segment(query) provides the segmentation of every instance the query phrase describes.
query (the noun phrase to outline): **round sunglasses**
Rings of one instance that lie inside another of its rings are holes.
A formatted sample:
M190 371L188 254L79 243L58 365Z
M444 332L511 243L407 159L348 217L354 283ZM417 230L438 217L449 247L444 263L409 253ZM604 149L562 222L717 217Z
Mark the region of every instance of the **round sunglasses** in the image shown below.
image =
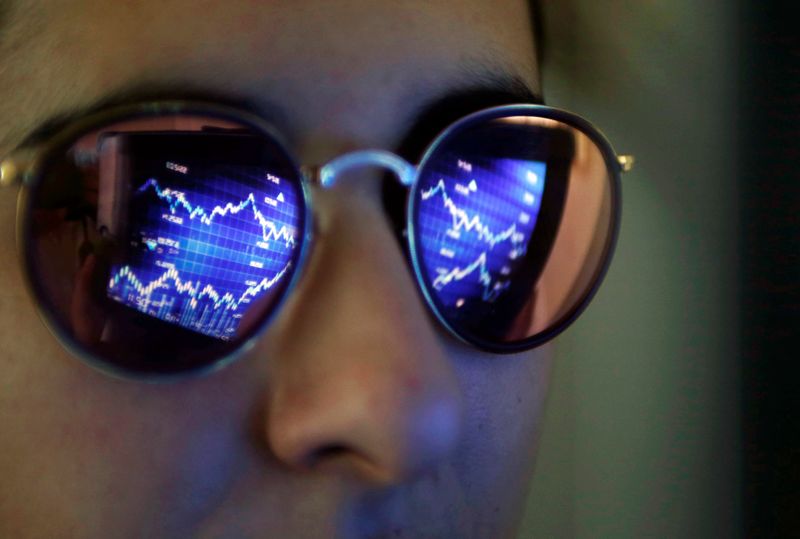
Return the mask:
M107 372L127 377L155 379L215 370L250 348L297 284L314 240L313 189L331 189L345 172L360 167L382 167L404 187L405 219L398 236L424 301L440 324L457 338L484 351L507 354L536 347L564 330L586 307L607 270L617 236L620 214L620 173L631 169L633 157L616 155L606 138L587 121L566 111L538 105L508 105L481 110L450 125L428 147L416 165L384 150L363 150L342 155L321 166L299 167L276 130L256 115L234 108L209 103L153 102L114 108L88 116L64 129L35 149L20 149L0 162L0 179L4 185L21 185L16 229L24 274L46 325L70 352Z

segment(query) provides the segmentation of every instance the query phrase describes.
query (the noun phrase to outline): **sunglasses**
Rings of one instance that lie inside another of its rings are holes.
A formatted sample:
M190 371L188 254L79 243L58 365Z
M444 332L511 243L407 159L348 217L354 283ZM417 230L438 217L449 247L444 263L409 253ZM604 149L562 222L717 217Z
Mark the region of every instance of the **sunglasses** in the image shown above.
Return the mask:
M449 126L429 146L416 166L387 151L367 150L344 154L319 167L299 167L274 129L254 114L226 106L187 102L154 102L115 108L87 116L34 149L17 150L0 163L3 185L21 185L16 228L25 277L46 325L68 350L92 365L112 374L142 379L211 371L229 362L251 347L298 283L314 240L313 189L331 189L344 172L364 166L383 168L404 187L405 217L398 236L423 299L438 322L458 339L487 352L512 353L536 347L564 330L587 306L608 267L618 231L620 207L620 174L632 167L632 156L617 156L606 139L591 124L574 114L539 105L509 105L478 111Z

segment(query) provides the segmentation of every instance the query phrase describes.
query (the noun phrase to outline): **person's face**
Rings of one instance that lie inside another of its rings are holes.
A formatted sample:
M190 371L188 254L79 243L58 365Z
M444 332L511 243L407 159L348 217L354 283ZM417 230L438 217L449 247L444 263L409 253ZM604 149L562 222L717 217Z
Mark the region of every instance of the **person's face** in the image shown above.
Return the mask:
M15 195L0 191L0 283L0 537L298 538L361 537L512 537L532 468L550 363L549 346L519 355L498 356L475 351L444 333L426 309L384 212L379 171L348 175L336 189L315 193L316 239L310 262L298 287L254 349L224 370L201 378L158 384L118 380L96 372L65 352L39 321L16 262L14 241ZM129 87L144 88L152 97L179 97L188 92L248 102L286 135L299 162L320 164L343 152L360 148L396 149L422 111L439 102L437 114L426 115L428 137L459 116L476 109L521 99L502 78L519 78L536 94L538 77L526 2L521 0L412 2L302 1L281 2L170 0L121 2L87 0L28 2L7 14L14 23L0 35L0 156L20 141L32 127L51 117L72 113ZM448 94L467 94L472 98L441 101Z

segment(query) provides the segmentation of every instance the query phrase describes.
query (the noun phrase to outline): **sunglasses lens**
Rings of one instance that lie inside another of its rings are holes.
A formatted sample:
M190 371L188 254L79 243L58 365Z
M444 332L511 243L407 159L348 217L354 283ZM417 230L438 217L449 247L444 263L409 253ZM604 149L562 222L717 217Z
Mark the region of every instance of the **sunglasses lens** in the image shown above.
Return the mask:
M250 126L215 117L186 114L172 114L129 119L89 131L51 152L24 198L26 220L22 229L33 288L54 331L73 349L111 370L136 375L180 373L209 367L243 346L261 327L283 297L299 262L306 216L305 198L297 169L278 142Z
M616 178L594 138L568 123L534 116L515 116L468 122L450 132L432 150L420 166L418 180L411 195L412 249L415 266L431 305L447 325L467 341L497 351L517 349L543 340L563 328L586 303L603 271L611 250L616 220Z

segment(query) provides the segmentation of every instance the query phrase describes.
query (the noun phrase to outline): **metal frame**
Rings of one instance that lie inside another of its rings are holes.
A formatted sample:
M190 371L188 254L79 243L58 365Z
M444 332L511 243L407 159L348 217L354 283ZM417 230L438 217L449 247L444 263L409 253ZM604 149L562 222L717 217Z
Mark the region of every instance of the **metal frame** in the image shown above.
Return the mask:
M302 275L313 241L313 217L309 185L279 133L258 116L231 107L209 103L176 101L138 104L117 107L90 116L62 131L39 148L23 151L21 159L13 156L3 160L0 166L5 172L2 185L21 185L17 207L16 231L17 245L26 285L36 300L38 313L48 329L66 349L92 367L116 378L137 380L154 383L166 383L206 375L221 369L234 361L253 348L285 301L291 294ZM297 265L283 294L263 320L243 342L229 353L204 366L174 374L146 374L121 368L87 350L62 328L55 315L46 308L46 303L42 301L44 294L39 285L32 278L32 255L26 234L30 223L29 199L32 189L41 181L41 172L46 169L47 162L81 136L101 126L126 120L168 114L190 114L229 120L248 126L272 138L283 151L300 176L304 210L303 215L302 243L297 258ZM13 169L13 177L7 173Z
M407 214L409 250L416 277L427 303L441 324L462 341L486 351L503 354L519 352L536 347L560 334L584 311L597 291L609 267L618 237L621 214L621 173L632 168L633 156L618 156L605 136L588 121L572 113L559 109L542 105L508 105L483 110L472 114L454 123L441 133L427 149L417 169L422 170L439 145L453 132L483 121L505 117L526 116L550 119L565 123L579 130L590 138L600 150L606 163L611 183L611 229L601 257L602 262L591 281L591 285L584 294L568 312L553 324L549 330L520 341L505 343L494 343L460 331L442 315L423 271L415 244L416 240L413 215L416 210L415 202L419 183L415 182L410 194Z
M489 352L511 353L533 348L551 339L568 327L584 310L596 292L606 273L612 257L619 230L621 199L620 173L630 170L633 164L633 156L617 156L606 138L589 121L569 112L541 105L507 105L482 110L461 119L448 127L431 142L417 167L391 152L380 150L362 150L341 155L320 166L298 166L280 134L272 126L256 115L236 108L212 103L183 101L163 101L116 107L91 115L61 131L44 144L34 149L21 149L0 160L0 186L20 185L17 212L17 242L26 284L36 300L40 316L48 328L69 351L97 369L117 377L155 382L169 381L210 373L222 368L253 348L302 276L313 241L313 205L309 185L313 182L325 188L333 188L339 175L349 169L367 166L383 167L394 173L403 185L410 188L406 212L408 248L415 277L425 301L440 323L459 340ZM87 351L62 328L41 300L43 292L31 277L32 262L27 233L30 223L30 193L38 184L49 160L80 136L104 125L128 119L178 113L207 116L234 121L248 126L274 140L295 167L301 180L304 216L303 236L296 268L283 294L261 324L236 348L210 365L183 373L149 376L119 368ZM481 121L512 116L529 116L553 119L572 126L587 135L599 148L606 162L612 184L612 228L603 251L602 263L592 280L592 285L574 307L547 331L522 341L511 343L492 343L461 333L449 323L439 310L423 272L416 248L413 217L418 186L417 177L439 145L455 131Z

